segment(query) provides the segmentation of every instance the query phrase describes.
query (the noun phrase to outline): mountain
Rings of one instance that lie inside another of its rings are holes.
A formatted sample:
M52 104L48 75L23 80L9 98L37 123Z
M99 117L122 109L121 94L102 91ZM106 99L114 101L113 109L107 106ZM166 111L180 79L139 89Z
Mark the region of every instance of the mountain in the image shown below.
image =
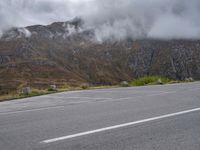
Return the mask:
M73 20L65 22L56 22L50 25L44 26L40 25L30 26L23 28L13 28L3 34L0 40L0 94L3 94L15 91L27 85L40 89L49 87L50 84L56 84L59 86L66 84L77 86L83 83L88 83L96 85L109 85L118 84L120 81L129 80L147 75L159 75L168 77L174 79L183 80L188 77L191 77L195 79L200 79L200 40L167 40L145 39L136 40L128 38L120 41L113 41L111 40L100 43L94 40L95 33L91 28L86 30L82 27L84 23L81 19L77 18Z

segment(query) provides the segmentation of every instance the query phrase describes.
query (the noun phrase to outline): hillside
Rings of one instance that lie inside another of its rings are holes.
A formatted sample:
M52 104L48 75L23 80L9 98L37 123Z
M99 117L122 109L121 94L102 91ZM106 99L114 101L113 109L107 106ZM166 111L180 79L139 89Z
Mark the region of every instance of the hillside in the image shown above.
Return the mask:
M4 33L0 40L0 94L3 94L14 91L28 85L37 88L46 88L51 84L56 84L60 86L67 84L74 86L80 85L82 83L88 83L96 85L110 85L117 84L121 81L126 80L128 81L135 78L147 75L159 75L168 77L174 79L183 80L188 77L191 77L195 79L200 79L200 40L165 40L145 39L141 40L127 39L119 41L105 41L101 43L96 42L92 39L94 35L92 30L83 30L82 26L83 22L79 19L74 19L76 20L65 22L57 22L47 26L37 25L24 28L14 28Z

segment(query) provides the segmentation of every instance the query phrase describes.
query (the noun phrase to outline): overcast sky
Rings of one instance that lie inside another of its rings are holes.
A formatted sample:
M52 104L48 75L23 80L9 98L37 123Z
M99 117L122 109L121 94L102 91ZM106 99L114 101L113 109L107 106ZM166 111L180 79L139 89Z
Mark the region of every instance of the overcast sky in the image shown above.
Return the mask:
M96 38L99 40L105 39L109 37L120 39L129 36L136 38L139 38L144 36L158 38L200 38L200 0L0 0L0 31L6 30L11 27L19 27L37 24L48 24L57 21L67 21L77 16L82 17L85 21L85 28L95 28Z

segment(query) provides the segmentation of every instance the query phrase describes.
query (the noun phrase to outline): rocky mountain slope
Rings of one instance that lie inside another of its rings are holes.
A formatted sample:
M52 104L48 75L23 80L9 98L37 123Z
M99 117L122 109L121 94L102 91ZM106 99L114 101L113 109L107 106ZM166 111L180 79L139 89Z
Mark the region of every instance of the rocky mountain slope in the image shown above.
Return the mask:
M151 39L135 40L127 38L127 39L119 41L105 41L102 43L94 42L94 34L92 30L83 30L82 26L83 22L79 19L74 19L76 20L65 22L57 22L47 26L37 25L24 28L14 28L4 33L0 40L0 94L4 94L21 88L21 87L29 85L38 88L45 88L52 84L62 85L67 84L76 86L82 83L90 83L95 85L108 84L116 84L124 80L128 81L132 79L146 75L159 75L168 77L174 79L182 80L188 77L191 77L195 79L200 79L200 40L159 40Z

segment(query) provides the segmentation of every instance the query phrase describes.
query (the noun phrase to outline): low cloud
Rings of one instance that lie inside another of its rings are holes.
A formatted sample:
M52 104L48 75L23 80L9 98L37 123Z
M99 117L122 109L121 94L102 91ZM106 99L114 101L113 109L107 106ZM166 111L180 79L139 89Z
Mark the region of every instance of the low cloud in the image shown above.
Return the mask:
M94 29L96 37L96 40L101 41L111 39L120 40L126 38L132 38L136 39L141 38L148 38L175 39L196 39L200 38L200 21L199 17L200 11L200 0L135 0L0 0L0 33L12 27L20 27L37 24L48 24L57 21L66 21L78 16L82 18L85 22L84 27L86 29Z

